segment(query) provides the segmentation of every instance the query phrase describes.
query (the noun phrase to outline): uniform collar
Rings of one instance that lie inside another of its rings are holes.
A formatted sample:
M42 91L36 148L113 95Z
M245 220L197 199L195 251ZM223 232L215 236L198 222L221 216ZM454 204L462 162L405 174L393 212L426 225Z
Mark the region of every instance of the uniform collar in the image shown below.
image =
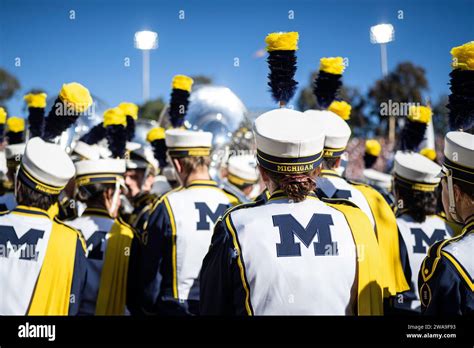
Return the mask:
M111 218L112 218L107 210L103 208L89 208L89 207L85 209L82 215L85 215L92 216L90 215L97 216Z
M13 213L26 214L40 216L44 216L48 218L50 218L47 211L39 208L27 206L25 205L17 205L12 211Z
M202 186L206 186L217 187L218 185L215 181L211 180L194 180L190 182L186 187Z
M334 170L324 169L322 170L321 171L321 176L324 177L328 176L341 177L341 175L335 171Z
M289 199L289 197L283 190L277 189L279 190L275 190L270 196L268 200L269 201L273 201L283 199ZM306 196L309 197L317 198L316 194L313 192Z
M463 228L463 230L461 234L473 232L474 230L474 214L467 218Z

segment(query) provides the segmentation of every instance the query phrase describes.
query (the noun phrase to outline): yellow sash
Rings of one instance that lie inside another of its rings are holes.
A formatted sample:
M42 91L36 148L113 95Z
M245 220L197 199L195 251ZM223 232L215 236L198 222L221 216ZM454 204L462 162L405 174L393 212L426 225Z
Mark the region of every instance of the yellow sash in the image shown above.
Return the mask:
M79 239L76 231L69 227L53 220L52 229L45 256L36 286L32 297L32 301L27 315L68 315L71 289L73 277L76 248Z
M404 274L400 257L399 241L398 230L395 216L390 207L381 194L371 187L364 185L354 185L365 197L369 205L375 221L375 229L382 256L384 284L384 297L393 296L404 291L410 290Z
M356 245L357 255L358 307L358 315L383 315L383 293L382 295L383 280L381 266L381 259L380 250L375 237L373 234L373 229L370 222L365 214L360 209L347 205L326 203L330 206L343 213L350 227Z
M131 242L133 237L133 229L119 218L114 223L107 236L107 245L105 255L96 307L95 315L123 315L125 310L127 279Z

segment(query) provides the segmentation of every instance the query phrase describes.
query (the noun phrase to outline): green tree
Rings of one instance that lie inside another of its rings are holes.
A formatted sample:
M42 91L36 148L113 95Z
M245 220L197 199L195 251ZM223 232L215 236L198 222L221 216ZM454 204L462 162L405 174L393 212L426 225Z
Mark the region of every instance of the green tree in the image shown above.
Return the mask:
M441 95L438 100L432 107L433 114L432 119L435 134L443 135L447 133L449 129L448 120L448 110L446 106L448 103L448 95Z
M380 116L381 105L387 104L396 105L400 105L400 103L422 103L423 99L423 93L428 90L428 83L425 74L425 69L410 62L404 62L397 65L394 71L391 72L384 78L377 80L369 90L367 96L370 107L370 113L375 116L379 116L379 124L377 130L379 134L385 134L389 117ZM398 120L395 116L395 130L398 126Z
M139 117L142 118L158 121L160 115L162 111L165 106L165 104L162 98L155 98L157 99L150 100L139 106Z
M203 75L194 75L196 76L191 76L194 81L194 86L205 85L209 85L213 83L212 77L211 79L210 77Z
M20 84L16 77L9 73L9 72L2 68L0 68L0 104L1 104L5 101L11 98L18 89L20 89Z

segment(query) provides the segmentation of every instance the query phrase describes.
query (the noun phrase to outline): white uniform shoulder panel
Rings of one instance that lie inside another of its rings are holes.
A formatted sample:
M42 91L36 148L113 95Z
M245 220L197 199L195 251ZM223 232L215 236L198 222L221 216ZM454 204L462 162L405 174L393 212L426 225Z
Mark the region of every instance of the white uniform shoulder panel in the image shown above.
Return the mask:
M442 250L450 254L462 267L472 281L474 278L474 259L473 255L474 247L474 233L469 233L461 238L454 240L443 247Z

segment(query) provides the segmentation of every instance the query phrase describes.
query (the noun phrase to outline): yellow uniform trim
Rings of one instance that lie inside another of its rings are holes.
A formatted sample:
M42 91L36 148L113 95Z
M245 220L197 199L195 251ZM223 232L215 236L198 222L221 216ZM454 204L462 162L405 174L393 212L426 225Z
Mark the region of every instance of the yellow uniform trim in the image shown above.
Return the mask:
M95 313L97 315L124 315L125 311L127 280L131 243L134 236L133 229L119 218L115 220L107 236L107 247L105 253L103 268L101 274L100 282Z
M163 201L170 218L170 221L172 233L172 268L173 272L172 276L173 280L172 284L173 288L173 294L174 298L178 299L177 275L177 263L176 240L176 228L174 216L168 200L166 196Z
M381 194L371 187L363 184L357 185L352 185L361 192L367 201L371 210L375 223L375 230L379 246L381 250L383 266L383 274L385 278L385 297L393 296L404 291L409 290L409 286L406 280L403 270L400 255L398 229L395 215Z
M342 204L325 203L329 206L343 213L351 231L356 246L357 258L357 281L358 287L357 310L358 315L383 315L383 288L384 282L383 277L382 262L379 245L373 233L371 224L366 215L358 208Z
M73 276L77 242L78 238L75 230L53 219L52 229L45 256L27 315L68 315Z
M465 271L459 263L452 255L447 252L441 250L441 254L447 258L455 267L468 286L470 287L471 291L474 291L474 284L467 273Z
M237 262L240 270L240 274L243 287L246 295L245 298L245 307L248 315L253 315L252 310L250 304L250 294L249 290L245 276L245 273L241 258L242 256L240 248L238 244L237 239L236 233L230 221L230 215L228 215L225 219L226 226L231 234L232 234L234 247L238 252L239 254L237 258Z

